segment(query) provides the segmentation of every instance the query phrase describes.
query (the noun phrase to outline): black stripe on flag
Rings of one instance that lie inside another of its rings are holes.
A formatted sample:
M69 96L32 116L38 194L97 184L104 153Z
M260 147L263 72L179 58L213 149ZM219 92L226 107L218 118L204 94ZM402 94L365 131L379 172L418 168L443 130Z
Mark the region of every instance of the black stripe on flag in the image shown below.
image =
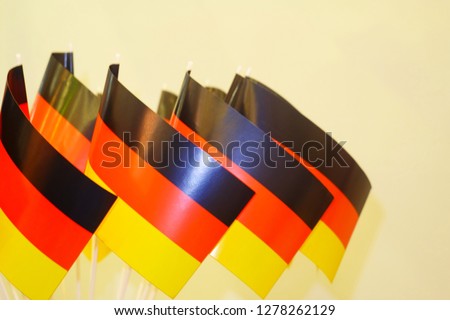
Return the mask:
M123 86L117 79L118 65L112 65L109 70L100 112L102 118L105 123L126 145L138 151L140 156L149 164L195 201L228 226L232 223L252 196L254 192L220 165L205 152L187 139L144 104ZM223 190L228 190L227 194L223 194Z
M6 90L2 106L1 117L1 141L12 160L23 174L49 201L70 218L90 232L94 232L114 202L116 197L98 186L72 165L47 142L35 129L20 109L10 90ZM11 72L12 76L21 76L23 67L16 67Z
M256 80L249 78L243 78L237 75L234 80L227 97L233 107L258 127L265 132L271 132L274 138L281 142L286 141L293 142L292 149L300 154L304 153L304 147L312 141L323 148L314 148L314 163L309 162L314 166L335 184L347 197L354 206L357 212L361 212L371 187L368 177L361 168L345 149L340 147L334 139L296 109L287 101L271 89ZM331 159L332 150L337 150L338 156Z
M245 118L221 99L204 88L187 74L183 87L186 91L181 93L175 112L179 119L209 142L216 141L226 150L220 150L236 164L264 185L296 213L311 229L315 226L330 203L333 197L328 191L306 168L301 165L281 147ZM249 152L257 155L258 161L249 161ZM241 147L231 148L225 147L233 144Z
M65 66L73 70L73 57L62 54L53 54L50 58L39 90L39 94L59 113L76 128L81 133L89 140L91 140L94 128L96 116L97 116L100 102L100 98L84 86ZM60 62L65 62L65 65Z

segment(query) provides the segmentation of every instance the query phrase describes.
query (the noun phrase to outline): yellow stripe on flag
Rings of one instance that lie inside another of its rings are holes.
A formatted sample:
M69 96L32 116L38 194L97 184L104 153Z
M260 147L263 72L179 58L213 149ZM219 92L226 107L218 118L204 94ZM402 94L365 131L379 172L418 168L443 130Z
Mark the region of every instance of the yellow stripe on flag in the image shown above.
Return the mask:
M319 221L303 245L300 251L312 261L317 267L323 271L330 281L333 281L345 251L345 247L339 239L326 224L321 221Z
M67 273L67 271L53 261L40 251L20 233L0 208L0 272L19 290L25 295L31 299L49 299Z
M103 260L106 256L108 256L111 251L101 240L97 239L97 262L99 262ZM92 259L92 245L93 239L91 238L88 243L85 247L83 251L86 257L90 260Z
M89 161L88 160L85 171L85 175L101 187L106 190L112 194L115 194L108 186L97 174L91 166Z
M174 298L190 278L201 263L191 256L143 218L122 200L119 198L100 226L96 233L101 240L114 252L123 260L150 282L169 296Z
M269 292L287 266L286 262L279 256L265 243L238 221L235 221L228 230L211 255L216 259L260 296L265 297Z
M108 191L113 194L115 194L103 181L95 172L88 161L86 165L85 171L85 175L104 189ZM97 261L99 262L103 260L111 251L102 241L98 240L97 242L98 252ZM89 242L84 249L83 252L90 261L92 257L92 237Z

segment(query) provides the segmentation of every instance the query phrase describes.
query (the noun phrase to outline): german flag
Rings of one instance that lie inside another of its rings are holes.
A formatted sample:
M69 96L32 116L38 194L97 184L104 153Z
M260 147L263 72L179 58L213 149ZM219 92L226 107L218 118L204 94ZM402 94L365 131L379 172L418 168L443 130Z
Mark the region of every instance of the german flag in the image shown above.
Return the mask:
M99 115L97 119L87 171L87 174L104 187L114 192L119 198L97 232L98 237L114 252L135 270L169 296L174 298L205 258L212 250L231 224L253 196L254 192L223 168L206 153L182 136L163 119L141 102L118 81L118 65L112 65L109 69Z
M333 194L334 200L300 250L313 261L326 275L331 281L333 280L369 193L371 186L367 176L353 158L328 134L303 115L288 102L276 93L261 83L251 78L243 78L237 75L234 80L226 100L238 111L258 127L265 132L271 132L272 136L291 154L299 160Z
M74 76L74 59L72 51L65 53L52 53L50 58L33 107L31 121L34 126L48 142L68 160L81 171L84 172L88 158L89 150L97 114L99 110L101 97L93 93ZM98 256L96 260L100 261L110 252L99 240L98 245ZM90 259L92 246L90 242L85 249L86 256Z
M9 71L2 107L0 123L0 177L0 258L0 272L15 286L28 297L34 299L45 299L50 297L95 231L113 203L116 197L101 188L89 179L61 155L33 126L24 112L26 104L26 94L22 68L19 66Z
M68 160L81 171L84 172L89 152L90 144L100 104L100 97L94 94L77 79L73 73L73 53L53 53L50 58L33 107L32 114L32 123L45 139Z
M266 296L322 216L332 199L331 195L326 189L313 175L267 135L217 96L201 86L187 73L171 123L185 136L201 145L208 153L221 162L224 167L255 191L255 195L228 231L212 255L262 297Z

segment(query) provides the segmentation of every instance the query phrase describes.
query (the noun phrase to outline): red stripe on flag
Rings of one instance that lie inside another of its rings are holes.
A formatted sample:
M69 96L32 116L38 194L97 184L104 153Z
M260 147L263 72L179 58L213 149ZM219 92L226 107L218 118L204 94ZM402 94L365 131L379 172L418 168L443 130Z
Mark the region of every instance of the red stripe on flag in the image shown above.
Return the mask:
M66 270L70 268L81 252L89 240L92 234L80 226L61 212L40 193L26 178L23 174L12 161L5 149L2 143L0 143L0 174L1 178L0 185L0 205L4 212L16 227L30 242L51 259Z
M43 97L37 94L32 114L32 124L51 145L70 162L81 171L84 172L90 147L90 142L86 137L47 102Z
M28 106L28 103L26 102L19 105L20 110L21 109L28 119L30 118Z
M225 165L223 166L238 178L255 192L254 196L240 214L237 219L276 252L286 263L290 262L312 230L306 225L302 219L277 197L259 182L234 163L186 125L173 114L171 124L182 134L191 141L206 151L218 161Z
M350 201L340 189L320 171L297 154L292 150L274 139L272 139L281 146L298 161L310 171L328 190L332 194L334 198L329 206L323 215L321 219L339 238L345 247L347 246L357 222L359 216L356 210Z
M98 116L93 141L94 146L90 155L90 164L99 177L120 197L144 218L197 260L202 261L212 250L228 227L179 189L159 172L142 159L110 130L100 117ZM114 157L119 157L122 161L113 166L109 165L104 162L112 162L113 158L109 157L104 153L115 153ZM126 157L127 163L122 162Z

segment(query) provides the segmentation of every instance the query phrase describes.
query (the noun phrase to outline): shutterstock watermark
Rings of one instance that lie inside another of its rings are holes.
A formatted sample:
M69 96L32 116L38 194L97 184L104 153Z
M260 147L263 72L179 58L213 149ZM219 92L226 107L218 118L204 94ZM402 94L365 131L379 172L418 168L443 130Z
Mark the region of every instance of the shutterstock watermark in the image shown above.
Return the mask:
M243 168L256 168L262 165L269 168L275 168L279 167L292 168L300 166L302 161L306 164L317 168L322 167L349 167L341 153L346 140L335 143L330 132L325 134L322 141L310 140L297 147L293 141L286 141L278 142L272 138L270 133L266 134L261 141L248 140L244 142L238 141L232 141L224 145L217 141L200 141L193 132L187 139L179 133L174 134L170 139L162 141L144 141L133 139L131 132L125 132L122 137L123 144L117 141L107 141L100 147L104 158L101 164L104 168L114 168L119 166L127 168L134 166L143 167L148 164L158 169L176 166L181 168L192 167L212 167L237 165ZM193 144L199 147L195 148Z

